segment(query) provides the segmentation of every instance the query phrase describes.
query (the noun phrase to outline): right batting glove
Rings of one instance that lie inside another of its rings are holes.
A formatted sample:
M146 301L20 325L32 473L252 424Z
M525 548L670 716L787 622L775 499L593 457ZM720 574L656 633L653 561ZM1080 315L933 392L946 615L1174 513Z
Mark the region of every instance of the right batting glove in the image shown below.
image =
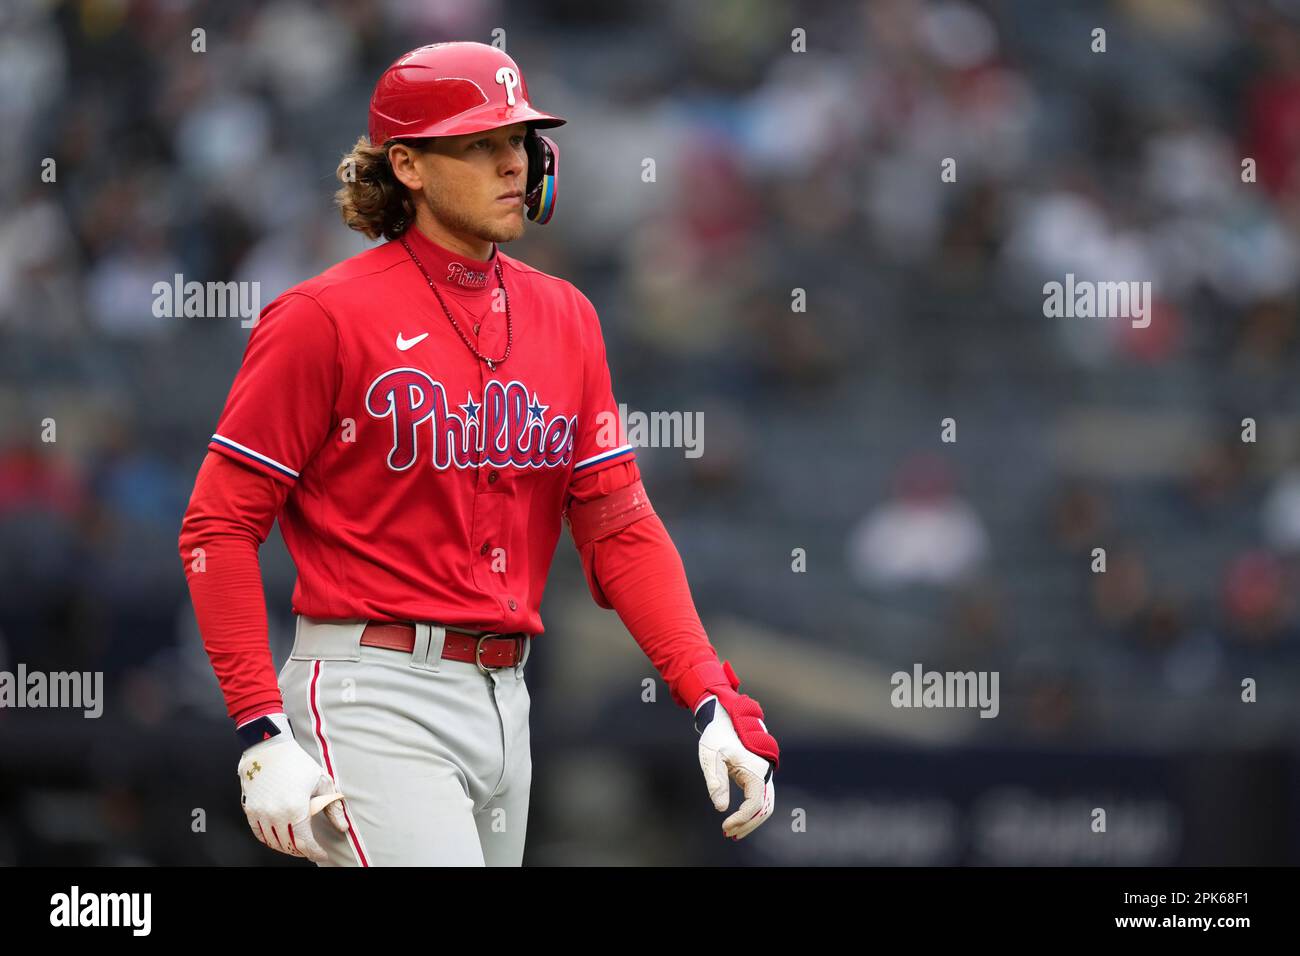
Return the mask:
M311 817L323 808L330 823L341 832L346 832L348 827L341 799L333 781L313 758L294 740L286 714L272 714L258 720L258 731L272 735L245 749L238 766L243 807L251 829L257 839L274 850L320 863L326 862L327 856L314 837L311 826Z

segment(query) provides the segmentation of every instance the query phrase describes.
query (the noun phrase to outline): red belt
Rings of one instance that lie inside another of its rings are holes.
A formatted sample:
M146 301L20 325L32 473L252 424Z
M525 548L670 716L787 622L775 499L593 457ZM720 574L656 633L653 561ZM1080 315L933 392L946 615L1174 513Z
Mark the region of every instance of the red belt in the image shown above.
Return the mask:
M442 658L473 663L486 674L488 667L514 667L522 658L528 637L523 632L503 635L488 632L476 633L446 627ZM362 645L412 653L415 647L416 631L413 624L369 622L365 628L360 640Z

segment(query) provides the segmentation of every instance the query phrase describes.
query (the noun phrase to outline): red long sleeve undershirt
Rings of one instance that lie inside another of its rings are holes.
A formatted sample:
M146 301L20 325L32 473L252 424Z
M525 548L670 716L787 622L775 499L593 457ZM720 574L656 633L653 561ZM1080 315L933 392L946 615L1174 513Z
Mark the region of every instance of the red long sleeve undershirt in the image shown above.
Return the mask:
M179 547L200 632L230 713L237 724L260 715L284 710L269 644L267 614L258 552L290 490L286 485L213 452L206 453L180 530Z
M667 684L672 697L680 706L694 708L695 701L683 700L678 690L682 675L696 663L719 660L709 641L694 604L681 558L658 514L651 513L614 532L598 536L578 549L593 598L599 606L615 610L622 622ZM635 461L617 465L571 483L569 497L584 503L641 480Z
M289 493L289 486L210 451L200 468L180 532L179 548L202 639L223 692L229 715L238 723L284 709L268 641L267 613L258 553ZM680 557L658 515L651 514L583 545L579 551L591 593L599 606L614 610L668 685L673 699L682 706L694 706L677 693L678 680L694 663L718 660L696 612ZM568 491L575 500L587 502L640 479L635 460L574 480Z

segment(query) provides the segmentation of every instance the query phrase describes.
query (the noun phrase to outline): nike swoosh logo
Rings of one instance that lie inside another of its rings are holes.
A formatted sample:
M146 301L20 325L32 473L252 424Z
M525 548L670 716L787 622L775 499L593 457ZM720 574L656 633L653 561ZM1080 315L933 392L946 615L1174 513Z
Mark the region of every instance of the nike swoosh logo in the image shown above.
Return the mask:
M411 339L406 339L399 333L396 340L397 349L401 351L406 351L418 344L426 338L430 333L426 332Z

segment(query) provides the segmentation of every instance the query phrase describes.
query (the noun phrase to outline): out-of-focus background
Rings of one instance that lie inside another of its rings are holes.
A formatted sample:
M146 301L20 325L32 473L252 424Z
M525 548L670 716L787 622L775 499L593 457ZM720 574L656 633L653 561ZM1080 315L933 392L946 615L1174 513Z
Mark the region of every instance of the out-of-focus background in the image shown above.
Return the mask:
M152 284L172 279L259 281L262 302L366 246L333 209L334 166L363 129L373 81L400 52L431 41L504 37L540 108L565 116L558 214L506 251L585 290L602 315L617 398L634 410L704 412L704 455L647 446L637 456L649 491L681 553L710 637L764 708L783 749L775 818L739 845L722 839L699 772L691 722L659 683L657 703L642 700L651 668L614 614L591 603L570 538L562 535L531 661L534 774L528 864L1198 864L1300 863L1300 362L1297 358L1300 197L1300 2L1180 0L916 2L380 0L212 2L5 0L0 18L0 669L104 671L104 715L0 708L0 863L297 864L254 843L238 806L237 744L198 634L176 546L182 512L249 334L237 318L154 318ZM890 675L916 666L1000 674L999 715L892 707ZM1079 279L1152 281L1154 321L1044 318L1043 282ZM290 644L293 567L276 530L261 553L277 663ZM1093 833L1093 808L1107 810L1107 832Z

